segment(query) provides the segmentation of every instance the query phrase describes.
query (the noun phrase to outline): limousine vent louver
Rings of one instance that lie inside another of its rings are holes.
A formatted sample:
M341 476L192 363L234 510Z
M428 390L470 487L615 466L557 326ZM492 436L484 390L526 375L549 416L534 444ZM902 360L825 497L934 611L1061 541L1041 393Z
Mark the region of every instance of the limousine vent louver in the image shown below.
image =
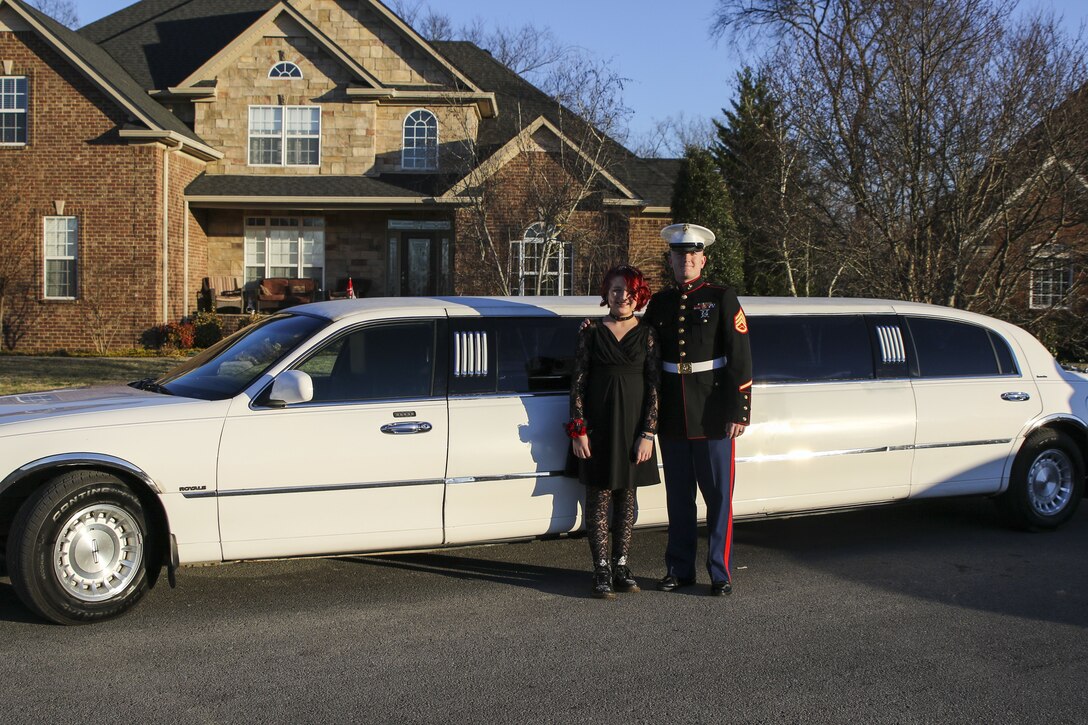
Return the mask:
M876 327L881 346L882 360L883 364L906 363L905 350L900 330L898 326L886 325L880 325Z
M486 377L488 373L488 336L486 332L476 331L474 332L457 332L454 336L454 378Z

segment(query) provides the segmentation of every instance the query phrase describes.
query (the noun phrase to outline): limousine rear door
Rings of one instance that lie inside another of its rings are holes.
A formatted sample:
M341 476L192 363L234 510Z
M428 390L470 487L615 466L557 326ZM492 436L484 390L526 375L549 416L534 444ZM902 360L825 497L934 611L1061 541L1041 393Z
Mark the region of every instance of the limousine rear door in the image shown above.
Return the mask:
M749 325L754 371L753 416L749 431L738 441L734 507L736 516L810 510L905 498L909 492L915 424L914 399L903 355L896 319L868 318L859 314L751 316ZM881 331L887 344L881 346Z
M450 367L450 440L445 509L446 542L450 544L533 536L576 530L581 524L582 486L564 473L569 443L560 426L568 417L570 380L577 330L581 320L550 316L509 318L489 317L451 318Z
M904 319L908 337L911 372L918 411L918 428L911 496L941 496L999 491L1006 462L1021 431L1042 409L1041 400L1033 380L1022 372L1007 341L989 328L963 321L907 315Z
M445 383L445 320L411 319L367 324L332 337L294 367L309 374L315 387L312 401L277 409L261 398L249 406L241 398L224 423L218 468L220 525L224 558L255 558L431 546L442 544L442 509L448 428Z

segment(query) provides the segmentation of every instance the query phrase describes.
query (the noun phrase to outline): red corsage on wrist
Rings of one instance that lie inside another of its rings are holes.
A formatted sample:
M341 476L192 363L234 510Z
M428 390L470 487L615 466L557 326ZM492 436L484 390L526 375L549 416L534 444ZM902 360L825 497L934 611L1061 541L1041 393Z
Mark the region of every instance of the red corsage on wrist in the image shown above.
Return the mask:
M573 439L585 436L587 433L585 421L581 418L577 418L565 423L564 426L568 436Z

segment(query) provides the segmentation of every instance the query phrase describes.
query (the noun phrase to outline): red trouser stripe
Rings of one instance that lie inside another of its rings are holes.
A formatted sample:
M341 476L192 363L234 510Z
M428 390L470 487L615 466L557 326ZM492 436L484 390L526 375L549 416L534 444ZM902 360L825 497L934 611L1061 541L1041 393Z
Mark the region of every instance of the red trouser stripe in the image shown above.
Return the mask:
M732 573L730 563L730 556L733 524L732 503L733 491L735 480L736 467L735 460L735 438L730 438L730 477L728 499L722 503L728 506L728 514L727 527L724 545L723 556L724 565L731 580Z

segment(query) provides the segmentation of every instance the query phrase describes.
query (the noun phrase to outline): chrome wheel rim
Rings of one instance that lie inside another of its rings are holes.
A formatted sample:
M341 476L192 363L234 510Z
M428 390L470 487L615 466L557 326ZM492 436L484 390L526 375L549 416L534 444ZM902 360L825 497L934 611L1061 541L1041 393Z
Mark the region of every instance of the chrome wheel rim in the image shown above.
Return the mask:
M1071 501L1074 485L1072 460L1064 451L1057 449L1049 449L1039 454L1034 460L1028 473L1028 493L1030 503L1034 510L1040 514L1049 516L1059 512L1065 508Z
M136 578L142 562L143 537L135 518L123 508L107 504L96 504L79 510L64 523L58 535L54 549L53 564L54 572L64 591L77 599L88 602L100 602L116 597Z

